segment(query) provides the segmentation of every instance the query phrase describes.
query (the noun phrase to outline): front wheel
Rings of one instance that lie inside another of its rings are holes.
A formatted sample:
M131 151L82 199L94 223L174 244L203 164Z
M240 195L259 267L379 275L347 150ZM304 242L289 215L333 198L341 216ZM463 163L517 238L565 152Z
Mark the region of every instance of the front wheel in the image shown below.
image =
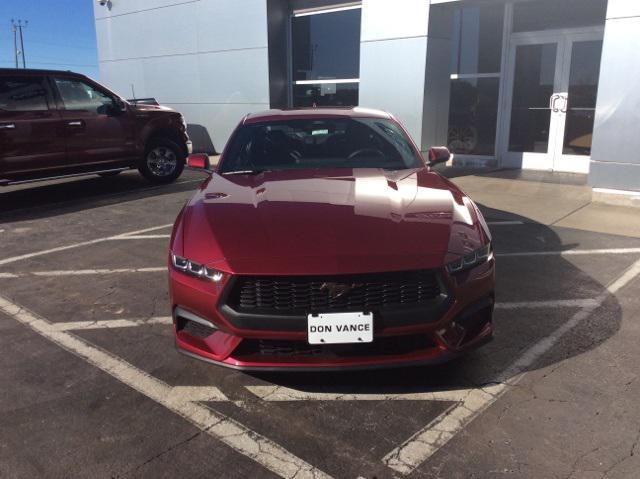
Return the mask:
M175 181L181 174L184 168L185 162L185 154L178 144L170 140L164 139L153 139L149 143L138 169L142 176L152 183L165 184Z

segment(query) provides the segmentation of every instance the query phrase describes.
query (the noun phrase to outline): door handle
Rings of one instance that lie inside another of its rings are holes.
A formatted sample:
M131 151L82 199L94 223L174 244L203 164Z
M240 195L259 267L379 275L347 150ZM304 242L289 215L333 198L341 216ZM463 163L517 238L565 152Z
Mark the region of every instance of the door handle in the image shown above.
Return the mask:
M558 100L560 100L563 98L562 95L558 94L556 94L552 96L551 105L551 107L550 107L554 113L557 113L562 110L556 106Z
M560 95L560 99L561 98L563 102L562 106L560 110L563 113L567 113L568 105L568 97L565 95Z
M80 120L76 120L78 121L69 121L66 125L74 127L83 126L84 122Z
M0 129L14 129L16 128L15 124L11 123L7 124L0 124Z

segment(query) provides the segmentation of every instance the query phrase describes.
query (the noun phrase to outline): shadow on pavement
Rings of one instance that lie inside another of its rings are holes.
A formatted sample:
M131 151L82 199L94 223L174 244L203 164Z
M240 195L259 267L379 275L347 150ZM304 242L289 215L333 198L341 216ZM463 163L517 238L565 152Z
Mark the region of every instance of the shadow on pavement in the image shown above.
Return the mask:
M203 175L186 171L175 183L167 185L155 185L151 184L134 171L128 171L113 177L88 176L70 181L47 183L35 183L18 187L0 188L0 221L30 220L53 217L65 213L90 209L102 206L129 202L144 198L194 190L199 182L205 179Z

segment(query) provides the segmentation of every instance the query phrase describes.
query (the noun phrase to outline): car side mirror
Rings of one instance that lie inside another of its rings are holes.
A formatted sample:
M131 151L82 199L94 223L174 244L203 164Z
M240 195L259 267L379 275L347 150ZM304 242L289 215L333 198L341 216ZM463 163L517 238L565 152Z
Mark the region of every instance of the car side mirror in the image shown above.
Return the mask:
M201 153L195 153L197 154L192 154L187 157L187 167L191 169L202 171L209 173L213 173L208 155Z
M450 158L451 154L447 147L431 147L428 151L428 165L432 166L436 164L447 162Z

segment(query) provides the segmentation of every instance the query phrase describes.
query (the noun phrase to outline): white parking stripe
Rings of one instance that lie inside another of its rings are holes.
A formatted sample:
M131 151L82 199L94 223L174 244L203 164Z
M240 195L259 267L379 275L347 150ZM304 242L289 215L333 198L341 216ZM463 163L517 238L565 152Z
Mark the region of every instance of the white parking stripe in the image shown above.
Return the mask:
M53 253L90 245L96 244L98 243L115 239L124 239L121 237L126 237L168 228L174 225L171 224L163 225L152 227L111 236L77 243L39 251L3 259L0 260L0 265L4 265L22 260Z
M275 385L266 385L262 386L245 386L249 391L261 399L267 401L279 402L294 401L450 401L457 402L462 400L468 395L470 390L458 390L411 393L386 394L347 393L325 392L310 392L297 390Z
M106 275L108 274L131 273L165 272L167 271L167 267L149 267L147 268L130 268L108 269L98 269L76 270L61 270L45 271L25 273L21 276L26 276L31 275L43 277L60 276Z
M150 239L167 239L171 237L170 233L165 235L124 235L110 238L110 240L129 240Z
M456 435L461 430L491 405L511 387L517 384L526 373L525 371L550 349L567 333L588 317L603 304L605 300L625 286L640 274L640 260L638 260L624 273L607 287L606 291L600 294L593 303L578 311L552 333L532 346L498 377L496 383L488 388L474 390L461 402L451 410L440 415L431 423L384 457L383 462L389 467L402 474L409 474Z
M80 330L95 329L108 329L117 328L136 327L146 325L154 325L158 324L167 325L172 324L172 319L169 315L164 317L154 317L143 319L121 319L107 320L85 321L51 323L51 327L58 331Z
M164 382L148 374L109 352L94 346L67 332L57 330L47 321L0 296L0 311L10 316L52 342L72 353L187 420L202 431L219 440L238 452L252 459L279 476L286 478L330 478L326 474L297 457L267 438L249 429L240 423L190 399L184 399L185 395L193 390L189 388L176 389L171 387ZM208 388L209 397L220 397L214 391ZM196 400L202 400L203 395L198 392Z
M580 255L612 254L631 254L640 253L640 248L617 248L613 249L584 249L564 250L546 251L524 252L500 253L495 254L500 257L510 257L533 256L544 256L557 255L561 256Z
M495 308L508 310L517 309L540 308L587 307L596 303L596 299L588 299L549 300L541 301L515 302L499 302L495 304Z
M19 275L12 273L1 273L0 271L0 279L9 278L18 278L19 276Z

